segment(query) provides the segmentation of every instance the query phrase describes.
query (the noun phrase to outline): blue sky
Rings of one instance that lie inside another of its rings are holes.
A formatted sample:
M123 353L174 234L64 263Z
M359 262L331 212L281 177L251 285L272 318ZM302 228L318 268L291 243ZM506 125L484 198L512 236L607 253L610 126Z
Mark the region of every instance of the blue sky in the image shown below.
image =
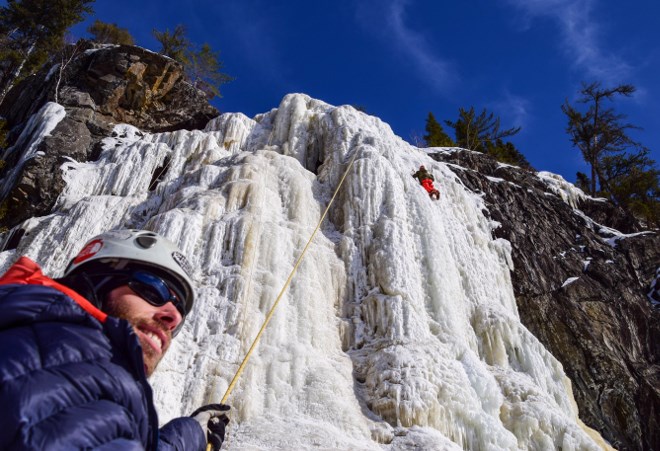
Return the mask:
M589 172L578 151L572 147L565 132L566 119L560 108L565 99L574 102L582 81L600 81L608 87L623 83L634 84L638 89L633 98L615 100L617 111L628 115L628 121L645 129L630 134L653 150L652 157L660 163L660 3L656 0L495 0L442 2L435 0L334 0L300 1L237 0L157 1L95 0L95 15L73 29L74 37L86 36L86 27L96 18L129 29L139 45L158 51L159 46L151 34L151 29L172 29L179 23L187 25L189 38L196 43L208 42L220 53L226 72L236 79L221 88L222 98L213 102L222 112L241 112L250 116L275 108L286 93L301 92L335 105L356 104L388 123L398 135L407 140L423 135L427 114L432 111L438 120L456 119L459 107L486 108L501 117L503 129L520 125L523 131L510 139L537 170L553 171L574 182L576 171Z

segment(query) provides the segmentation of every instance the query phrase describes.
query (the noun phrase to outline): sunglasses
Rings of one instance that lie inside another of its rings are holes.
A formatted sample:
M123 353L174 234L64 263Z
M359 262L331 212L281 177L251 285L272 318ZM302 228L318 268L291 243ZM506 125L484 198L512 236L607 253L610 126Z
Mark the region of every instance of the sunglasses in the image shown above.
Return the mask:
M150 304L158 307L163 306L170 302L174 305L181 315L182 319L186 317L185 303L168 285L164 280L150 273L142 271L135 271L129 276L131 277L127 284L135 293Z

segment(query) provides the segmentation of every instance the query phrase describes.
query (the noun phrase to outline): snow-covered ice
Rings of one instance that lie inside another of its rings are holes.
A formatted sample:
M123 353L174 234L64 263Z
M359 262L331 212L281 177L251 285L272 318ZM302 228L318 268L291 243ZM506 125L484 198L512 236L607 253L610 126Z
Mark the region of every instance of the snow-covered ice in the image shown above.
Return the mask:
M0 184L0 198L6 198L7 194L12 187L12 182L20 172L26 162L38 154L38 147L44 137L48 136L65 116L65 110L63 106L52 102L48 102L35 114L29 119L21 134L17 140L15 145L5 150L0 159L7 161L10 157L17 149L24 148L23 154L18 157L16 162L5 176Z
M567 286L576 281L579 280L579 277L571 277L567 279L566 279L561 286L562 288Z
M551 191L562 199L566 203L572 207L577 208L579 201L588 197L583 191L567 181L560 175L545 171L541 171L537 173L537 177L546 184Z
M62 167L67 187L58 201L58 213L24 223L27 231L18 250L0 254L0 265L4 270L20 254L31 256L55 276L89 237L112 227L150 228L177 242L193 263L199 295L192 314L152 380L162 422L193 411L199 405L219 401L314 228L353 155L357 158L325 220L229 400L233 408L226 449L470 450L535 449L592 450L601 449L580 422L569 383L561 365L520 322L510 278L513 267L509 242L493 238L481 197L468 191L447 166L395 136L387 124L347 106L334 107L300 94L286 96L278 108L251 119L239 114L226 114L212 121L205 130L150 134L126 125L118 126L96 162L65 162ZM435 176L441 199L434 202L410 175L423 163ZM166 169L158 181L151 180L157 168Z
M594 231L600 235L602 240L613 248L616 248L618 241L628 238L643 235L653 234L653 231L647 231L637 232L629 234L625 234L606 226L599 224L578 209L574 209L574 214L580 217L584 220L586 226L591 228Z
M650 290L647 296L653 306L657 308L660 307L660 267L656 269L656 276L652 282L650 286Z

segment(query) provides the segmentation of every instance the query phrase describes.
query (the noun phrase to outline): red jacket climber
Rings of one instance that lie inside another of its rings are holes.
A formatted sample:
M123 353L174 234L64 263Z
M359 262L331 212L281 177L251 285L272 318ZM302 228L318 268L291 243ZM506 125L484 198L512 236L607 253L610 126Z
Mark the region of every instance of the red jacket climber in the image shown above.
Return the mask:
M417 178L420 183L429 194L432 199L435 197L436 200L439 199L439 191L433 186L434 176L426 170L426 168L422 165L417 172L413 173L413 178Z

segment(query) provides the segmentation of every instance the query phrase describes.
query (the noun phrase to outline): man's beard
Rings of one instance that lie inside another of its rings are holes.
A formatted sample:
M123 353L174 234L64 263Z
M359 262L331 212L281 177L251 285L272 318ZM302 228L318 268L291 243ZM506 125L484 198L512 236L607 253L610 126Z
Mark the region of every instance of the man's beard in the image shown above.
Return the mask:
M139 340L142 348L146 374L148 378L153 374L158 364L163 357L167 348L163 348L160 353L153 349L150 343L146 341L147 339L141 334L137 334ZM140 320L132 321L126 318L133 327L134 331L137 331L140 326L147 325L153 328L158 328L168 335L168 339L172 339L168 330L160 323L156 321Z
M168 338L168 343L171 339L171 333L167 327L159 321L151 319L137 318L131 314L129 309L124 305L117 305L111 302L106 302L105 312L112 316L128 321L131 325L141 345L145 372L147 377L151 376L155 370L158 364L165 354L167 347L163 348L161 354L154 350L143 334L136 332L140 329L143 330L151 328L155 328L161 330Z

